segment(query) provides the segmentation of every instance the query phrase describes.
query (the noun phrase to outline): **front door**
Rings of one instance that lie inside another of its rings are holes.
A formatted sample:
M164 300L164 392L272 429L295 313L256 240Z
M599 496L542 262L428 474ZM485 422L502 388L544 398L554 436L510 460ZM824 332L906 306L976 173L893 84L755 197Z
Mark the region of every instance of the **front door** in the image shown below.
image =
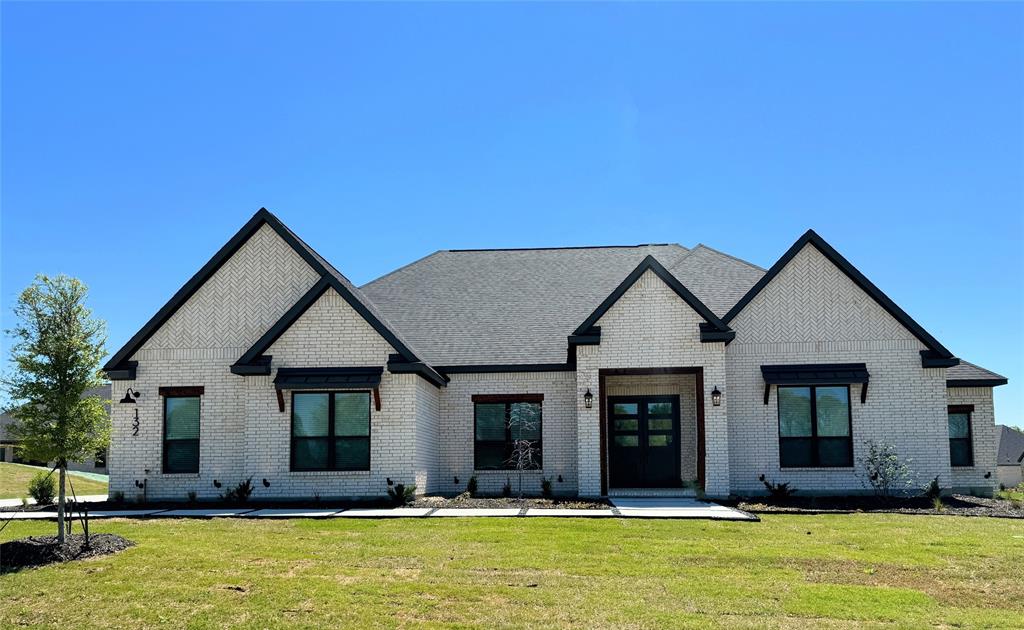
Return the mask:
M679 396L666 396L620 396L608 397L609 475L610 486L616 488L649 488L680 487L680 429Z

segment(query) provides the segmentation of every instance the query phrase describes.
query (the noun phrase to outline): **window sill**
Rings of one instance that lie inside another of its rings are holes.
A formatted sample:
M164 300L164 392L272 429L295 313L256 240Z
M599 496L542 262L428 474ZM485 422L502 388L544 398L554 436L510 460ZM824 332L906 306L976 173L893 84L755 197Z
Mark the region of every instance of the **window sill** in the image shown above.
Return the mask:
M973 465L951 465L951 470L958 471L974 471L977 467Z
M322 471L288 471L289 476L297 477L316 477L331 476L350 477L369 476L372 472L369 470L349 471L333 470L326 470Z
M167 473L161 472L158 477L168 478L191 479L196 479L200 478L200 473Z
M473 475L500 475L517 474L521 472L516 469L502 469L498 470L492 469L488 469L484 470L474 470ZM533 473L542 474L544 473L543 469L531 469L522 471L524 473Z
M834 467L825 466L819 467L779 467L780 472L810 472L833 471L847 471L852 472L856 470L856 467L852 466Z

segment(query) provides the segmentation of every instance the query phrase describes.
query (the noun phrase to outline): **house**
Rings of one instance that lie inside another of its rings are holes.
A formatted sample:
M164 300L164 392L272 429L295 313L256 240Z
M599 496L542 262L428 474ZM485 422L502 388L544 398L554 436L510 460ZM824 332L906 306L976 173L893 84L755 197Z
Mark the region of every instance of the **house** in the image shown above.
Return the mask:
M997 478L1000 485L1007 488L1015 487L1024 482L1024 431L1016 428L1003 425L996 425L999 432L997 463Z
M473 475L483 492L499 492L511 476L508 460L517 443L531 443L537 451L536 469L526 472L526 487L540 488L542 477L561 495L674 494L703 490L710 497L764 492L760 477L789 482L803 493L857 493L866 488L856 466L868 439L892 443L912 464L922 483L937 475L944 487L991 495L995 484L996 439L991 389L1007 379L959 360L812 230L802 235L768 271L700 244L692 249L676 245L439 251L358 288L274 216L262 208L105 365L116 399L132 404L114 404L110 491L161 499L214 498L225 488L252 477L257 499L381 496L389 483L415 484L419 493L460 493Z
M0 414L0 462L28 463L46 466L46 462L23 460L17 452L18 440L9 431L8 427L15 422L14 416L9 413ZM96 454L93 459L67 463L70 470L101 474L107 474L107 450L105 449ZM98 397L104 400L109 400L111 395L111 385L107 384L96 388L86 390L83 397ZM103 405L109 414L110 404Z

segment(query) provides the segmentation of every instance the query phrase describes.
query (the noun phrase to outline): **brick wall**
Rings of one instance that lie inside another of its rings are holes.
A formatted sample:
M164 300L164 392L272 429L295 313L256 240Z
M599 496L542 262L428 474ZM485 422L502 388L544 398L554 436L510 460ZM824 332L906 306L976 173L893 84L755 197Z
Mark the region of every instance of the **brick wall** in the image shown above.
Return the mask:
M971 416L971 425L974 466L969 468L959 467L951 467L950 479L943 480L943 485L962 492L988 494L995 490L999 482L996 462L998 451L999 430L995 423L992 387L980 387L978 388L948 388L947 393L949 405L974 405L974 410ZM985 473L990 473L990 477L986 480Z

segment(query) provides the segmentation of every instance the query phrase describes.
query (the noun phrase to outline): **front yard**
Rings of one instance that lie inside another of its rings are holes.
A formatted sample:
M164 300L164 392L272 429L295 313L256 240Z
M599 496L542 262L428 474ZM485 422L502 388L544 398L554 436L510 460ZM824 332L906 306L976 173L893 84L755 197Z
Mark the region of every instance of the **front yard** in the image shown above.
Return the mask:
M28 496L27 490L30 479L40 471L47 472L39 467L10 463L0 463L0 499L19 498ZM70 472L75 492L79 495L92 495L107 494L108 484ZM57 478L58 472L53 472L53 479ZM67 490L69 497L71 493L70 486Z
M119 554L0 576L0 628L26 624L134 627L151 626L362 626L456 625L462 627L762 627L766 626L829 627L895 622L900 626L946 625L1019 627L1024 615L1024 522L1005 519L879 514L801 516L768 514L760 524L667 520L517 518L467 519L187 520L93 521L93 531L122 534L139 544ZM12 522L0 535L0 540L54 533L52 522Z

